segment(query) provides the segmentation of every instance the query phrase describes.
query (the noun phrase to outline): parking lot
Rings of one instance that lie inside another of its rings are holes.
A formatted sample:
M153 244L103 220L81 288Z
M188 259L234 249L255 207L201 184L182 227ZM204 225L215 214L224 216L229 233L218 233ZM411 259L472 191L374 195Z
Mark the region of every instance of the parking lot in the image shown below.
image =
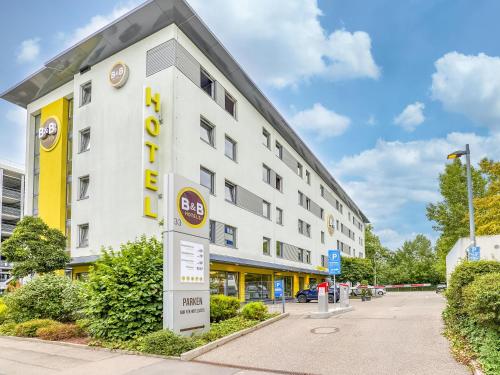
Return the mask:
M201 356L196 360L257 368L309 374L399 374L459 375L469 373L467 368L457 363L451 356L447 341L442 335L442 321L440 315L444 305L443 297L432 292L399 293L395 292L368 302L353 300L354 311L325 319L309 319L306 313L318 308L315 302L304 304L288 303L286 307L291 315L285 319L233 341Z

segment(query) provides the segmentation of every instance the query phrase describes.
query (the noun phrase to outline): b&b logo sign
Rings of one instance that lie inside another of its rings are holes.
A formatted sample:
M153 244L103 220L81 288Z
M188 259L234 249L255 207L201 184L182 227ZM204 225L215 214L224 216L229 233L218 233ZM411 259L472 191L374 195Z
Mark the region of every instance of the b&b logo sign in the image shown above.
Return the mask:
M60 124L58 119L56 116L52 116L47 118L43 124L39 129L38 134L42 148L47 151L52 150L56 145L59 138L60 132Z
M181 218L185 223L187 225L193 228L200 228L205 224L207 215L206 204L201 194L197 190L193 188L188 187L179 191L177 198L177 207L179 214Z

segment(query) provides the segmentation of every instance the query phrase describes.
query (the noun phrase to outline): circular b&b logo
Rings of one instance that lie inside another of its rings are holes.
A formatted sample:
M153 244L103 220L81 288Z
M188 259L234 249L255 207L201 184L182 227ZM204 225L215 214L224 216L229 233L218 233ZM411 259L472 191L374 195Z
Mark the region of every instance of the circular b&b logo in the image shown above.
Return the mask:
M114 64L110 71L109 76L109 80L112 86L116 88L120 88L121 87L127 82L129 73L129 69L127 65L121 62L117 62L119 63Z
M189 187L187 187L180 190L177 197L177 210L183 222L190 227L195 228L199 228L204 225L208 214L206 210L207 206L201 194L196 189Z
M47 151L52 150L56 145L59 139L60 135L60 122L56 116L49 116L45 121L39 129L38 134L42 148Z
M329 236L333 236L334 232L334 218L332 214L330 214L327 218L327 225L328 233L331 235Z

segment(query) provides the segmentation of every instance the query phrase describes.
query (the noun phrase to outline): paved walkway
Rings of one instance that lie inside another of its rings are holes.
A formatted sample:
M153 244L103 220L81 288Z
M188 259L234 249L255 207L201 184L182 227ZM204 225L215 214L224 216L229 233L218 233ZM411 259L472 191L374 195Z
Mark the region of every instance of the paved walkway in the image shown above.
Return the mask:
M186 374L191 375L261 375L266 373L223 366L181 361L135 355L130 355L102 350L97 350L72 346L64 346L46 342L19 340L12 338L0 337L0 375L50 375L59 374L82 375L166 375Z
M317 308L317 304L292 304L290 317L242 337L197 358L198 361L223 364L233 364L264 369L284 370L306 374L379 375L455 375L470 374L467 368L459 364L451 357L447 340L441 335L442 329L441 312L444 306L443 297L432 292L422 292L402 293L393 292L381 298L373 299L369 302L353 301L354 311L324 320L310 319L303 315L308 311Z

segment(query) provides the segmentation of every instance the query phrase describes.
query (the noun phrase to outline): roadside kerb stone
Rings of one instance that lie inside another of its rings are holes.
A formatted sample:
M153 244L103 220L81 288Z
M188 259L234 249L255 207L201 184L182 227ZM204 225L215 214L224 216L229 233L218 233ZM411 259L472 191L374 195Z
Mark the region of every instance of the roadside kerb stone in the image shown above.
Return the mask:
M326 319L332 316L338 315L341 314L354 310L354 306L349 306L347 307L343 307L332 309L331 309L327 312L310 312L308 316L309 318L314 319Z
M289 312L287 312L262 322L252 327L236 332L232 334L211 342L205 345L199 347L187 352L183 353L180 358L185 361L189 361L216 348L225 344L235 339L257 330L275 322L289 316Z

